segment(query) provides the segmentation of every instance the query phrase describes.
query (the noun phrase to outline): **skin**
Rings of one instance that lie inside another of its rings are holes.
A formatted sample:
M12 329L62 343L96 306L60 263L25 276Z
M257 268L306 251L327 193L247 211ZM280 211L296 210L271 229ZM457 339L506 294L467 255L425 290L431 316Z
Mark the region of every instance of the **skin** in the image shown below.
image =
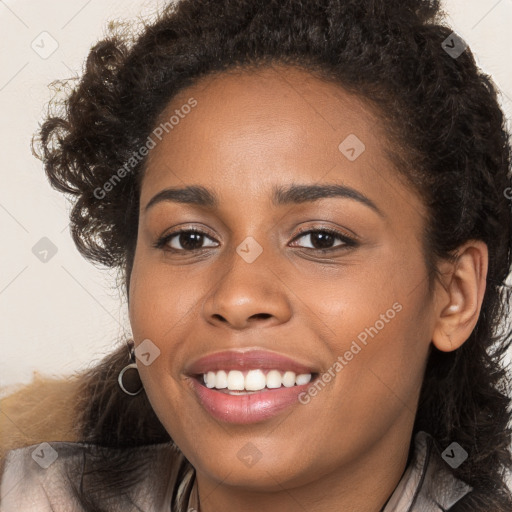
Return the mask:
M418 195L403 182L384 152L388 144L378 118L365 103L342 89L295 68L273 66L254 72L228 73L207 77L174 97L161 117L166 120L192 96L199 104L150 151L141 188L138 240L130 283L129 310L135 344L149 338L162 352L150 366L137 363L146 392L160 420L196 470L201 511L289 511L296 510L374 512L381 510L403 475L406 465L416 408L428 353L432 345L443 351L455 350L468 338L478 318L485 287L487 252L485 244L475 241L461 247L456 263L440 262L441 277L430 294L422 242L426 211ZM306 405L296 405L263 422L238 426L214 420L200 405L183 370L193 359L222 350L258 347L279 352L327 371L364 329L374 325L397 302L403 309ZM299 204L272 206L272 186L319 183L340 184L354 188L377 205L380 213L351 198L332 197ZM200 184L219 195L218 209L164 200L145 210L150 200L165 188ZM322 254L317 236L297 234L300 227L320 230L327 227L357 238L357 247L346 247L341 239L331 239L332 252ZM202 241L175 236L165 250L152 247L161 235L194 227L207 233ZM348 160L337 147L350 134L356 134L367 148L355 161ZM264 250L254 262L248 264L235 250L248 237L253 237ZM261 452L261 459L249 468L236 455L250 442Z

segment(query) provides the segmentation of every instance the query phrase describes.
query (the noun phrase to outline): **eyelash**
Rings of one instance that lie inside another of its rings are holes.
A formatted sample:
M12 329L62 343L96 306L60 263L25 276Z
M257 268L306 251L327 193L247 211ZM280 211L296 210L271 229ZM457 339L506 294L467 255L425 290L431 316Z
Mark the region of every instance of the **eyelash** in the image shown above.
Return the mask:
M292 241L296 240L313 233L327 233L342 241L343 245L324 249L308 248L304 248L310 251L316 251L322 253L326 253L338 250L344 250L358 246L359 244L354 238L350 237L343 233L329 228L321 228L313 229L304 228L298 232ZM170 248L166 247L171 239L183 233L194 233L205 236L212 239L209 234L204 231L195 228L191 228L178 231L164 235L157 240L153 245L154 248L163 250L168 252L179 253L201 251L209 248L207 247L191 250Z

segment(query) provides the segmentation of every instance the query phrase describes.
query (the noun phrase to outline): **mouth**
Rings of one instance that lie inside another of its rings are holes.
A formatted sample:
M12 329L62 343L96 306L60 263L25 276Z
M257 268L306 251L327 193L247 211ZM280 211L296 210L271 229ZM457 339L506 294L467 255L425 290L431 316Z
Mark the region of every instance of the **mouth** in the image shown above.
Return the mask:
M259 350L243 351L234 351L221 352L204 357L191 364L185 372L198 402L204 411L219 421L228 423L245 424L261 422L278 415L284 409L301 405L299 398L319 378L320 370L280 354Z

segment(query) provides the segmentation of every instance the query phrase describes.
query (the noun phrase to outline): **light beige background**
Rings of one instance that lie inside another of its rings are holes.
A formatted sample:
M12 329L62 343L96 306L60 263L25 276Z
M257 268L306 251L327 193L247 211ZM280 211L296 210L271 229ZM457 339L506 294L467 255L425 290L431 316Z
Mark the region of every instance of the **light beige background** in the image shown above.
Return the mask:
M1 149L0 228L2 243L0 270L0 386L7 386L30 381L34 370L50 375L68 374L100 358L123 333L130 333L125 304L115 286L114 275L93 266L80 256L73 244L68 229L67 200L48 185L40 162L31 155L30 140L44 114L46 105L52 94L47 85L55 79L71 78L80 71L88 50L104 33L108 20L133 18L141 14L149 17L164 1L121 0L113 1L97 0L0 0L0 145ZM469 44L483 69L492 75L502 92L502 104L511 119L512 108L512 0L449 0L444 3L451 25ZM43 237L49 238L57 248L57 254L43 264L32 252L32 247ZM52 40L42 32L48 32L59 46L49 58L42 58L31 46L34 40L40 51L51 49Z

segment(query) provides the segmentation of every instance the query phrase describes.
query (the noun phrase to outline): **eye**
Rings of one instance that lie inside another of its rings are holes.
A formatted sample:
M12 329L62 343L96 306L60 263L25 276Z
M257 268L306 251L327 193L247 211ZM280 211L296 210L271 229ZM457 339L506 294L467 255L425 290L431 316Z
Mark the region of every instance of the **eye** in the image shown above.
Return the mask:
M188 229L186 230L182 230L167 234L158 239L154 246L159 249L168 250L174 252L182 252L184 251L189 252L206 248L202 246L205 240L206 239L212 241L212 239L203 231L195 229ZM215 246L215 245L210 245L210 247Z
M297 240L302 238L309 239L311 246L306 248L325 252L328 251L357 246L357 241L345 234L331 229L323 228L321 229L311 229L302 231L294 240ZM342 242L336 246L332 246L336 239L340 240Z

